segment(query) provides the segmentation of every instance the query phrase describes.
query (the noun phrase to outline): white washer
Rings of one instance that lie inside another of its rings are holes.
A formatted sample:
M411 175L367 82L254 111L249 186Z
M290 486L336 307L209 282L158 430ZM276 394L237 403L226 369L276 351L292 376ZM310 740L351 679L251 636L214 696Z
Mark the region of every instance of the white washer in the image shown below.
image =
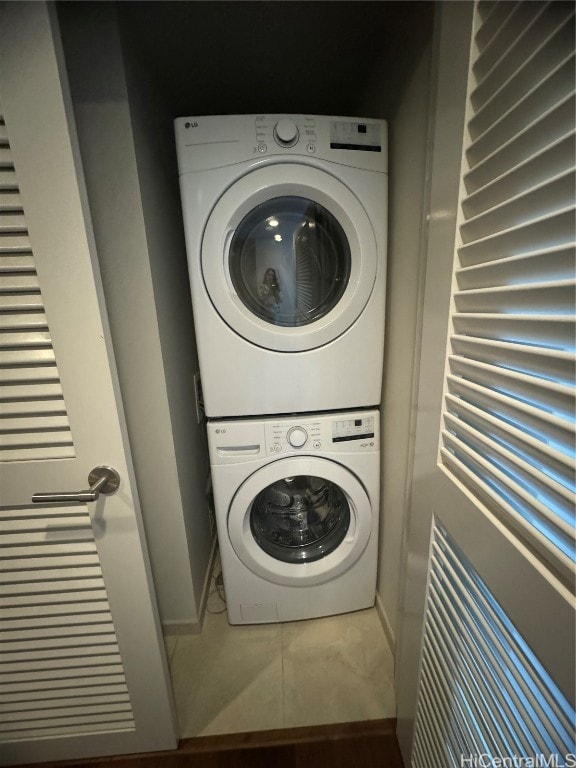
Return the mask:
M180 182L196 331L206 414L211 418L369 407L380 403L383 355L387 220L387 137L385 121L357 118L281 115L249 115L179 118L175 122Z
M372 607L375 599L379 511L379 411L371 410L283 418L215 421L207 423L216 517L228 615L231 624L278 622L332 615Z

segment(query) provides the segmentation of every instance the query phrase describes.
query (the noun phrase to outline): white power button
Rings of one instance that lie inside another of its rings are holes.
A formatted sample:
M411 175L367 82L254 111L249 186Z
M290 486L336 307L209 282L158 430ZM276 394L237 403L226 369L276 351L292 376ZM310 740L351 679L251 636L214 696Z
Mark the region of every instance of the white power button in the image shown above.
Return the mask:
M287 434L287 439L290 445L295 448L300 448L304 446L307 440L308 435L305 429L301 427L292 427Z
M297 143L299 136L298 128L292 120L284 118L280 120L275 126L273 131L274 139L280 146L289 147L293 146Z

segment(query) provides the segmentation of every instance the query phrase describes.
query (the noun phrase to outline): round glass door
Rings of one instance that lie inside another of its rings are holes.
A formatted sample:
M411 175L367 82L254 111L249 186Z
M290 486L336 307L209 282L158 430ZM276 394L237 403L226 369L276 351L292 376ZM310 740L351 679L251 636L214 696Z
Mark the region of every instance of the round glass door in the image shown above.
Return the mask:
M365 489L352 472L332 460L314 456L293 456L274 461L258 469L244 480L231 501L228 513L227 527L230 542L239 559L254 573L274 583L288 585L321 584L348 570L362 554L368 543L373 523L373 511Z
M328 555L338 547L345 537L350 524L350 509L344 493L336 484L317 476L300 475L293 477L286 477L268 486L260 492L253 502L250 517L251 531L257 543L266 553L280 561L288 563L300 563L313 562Z
M215 203L202 234L201 267L205 289L212 304L231 331L260 347L281 352L295 352L315 349L336 339L358 320L371 297L378 270L378 250L373 227L360 200L346 185L327 172L298 163L274 163L251 171L233 183Z
M236 293L245 306L259 318L271 324L293 328L313 323L326 315L337 305L345 291L350 277L351 263L350 247L343 228L331 212L318 203L302 197L286 196L271 199L251 210L238 225L231 241L229 253L229 271Z

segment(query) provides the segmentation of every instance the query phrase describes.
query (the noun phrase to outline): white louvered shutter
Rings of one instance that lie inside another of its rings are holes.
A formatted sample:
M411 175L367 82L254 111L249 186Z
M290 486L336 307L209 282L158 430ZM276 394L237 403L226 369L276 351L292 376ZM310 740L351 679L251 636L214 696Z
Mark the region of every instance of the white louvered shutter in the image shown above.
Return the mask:
M20 740L114 730L134 730L133 713L89 513L86 505L0 507L0 744ZM28 231L4 119L0 120L0 463L73 458L75 453Z
M4 119L0 116L0 378L0 461L18 461L30 459L69 458L74 456L74 448L40 288Z
M172 749L177 745L174 708L118 386L85 187L54 4L39 1L32 3L0 3L0 98L6 125L2 122L0 145L0 266L2 270L0 286L0 675L0 766ZM113 466L121 480L117 491L89 502L32 504L33 493L78 495L87 486L93 467Z
M435 499L418 694L412 757L413 768L509 765L576 765L574 682L557 673L573 666L573 658L554 659L542 637L564 628L563 648L574 654L573 636L565 631L574 622L575 500L575 127L574 4L570 2L476 2L470 66L459 214L438 466L458 505L444 511ZM463 541L500 593L494 594L458 542ZM559 619L535 633L540 611ZM502 606L499 595L521 623L514 624ZM538 641L539 657L524 636L524 631ZM515 569L500 557L513 549ZM560 613L544 610L543 595ZM516 584L519 572L530 578Z
M469 91L469 115L464 159L461 209L441 450L441 464L508 525L568 580L574 565L575 317L575 259L574 4L569 2L480 3Z
M574 755L574 711L464 555L441 526L435 526L433 534L427 605L427 618L422 651L420 693L412 763L415 768L483 767L510 765L557 766L570 765L568 755Z

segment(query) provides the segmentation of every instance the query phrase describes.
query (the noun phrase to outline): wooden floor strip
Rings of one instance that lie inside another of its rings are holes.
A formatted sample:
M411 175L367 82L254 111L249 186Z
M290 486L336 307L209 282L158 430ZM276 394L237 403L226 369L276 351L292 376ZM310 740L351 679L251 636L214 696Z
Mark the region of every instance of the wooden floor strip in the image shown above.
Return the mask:
M53 763L36 764L36 768L151 768L404 768L395 732L396 722L394 718L349 723L192 738L182 740L177 750L166 752Z

